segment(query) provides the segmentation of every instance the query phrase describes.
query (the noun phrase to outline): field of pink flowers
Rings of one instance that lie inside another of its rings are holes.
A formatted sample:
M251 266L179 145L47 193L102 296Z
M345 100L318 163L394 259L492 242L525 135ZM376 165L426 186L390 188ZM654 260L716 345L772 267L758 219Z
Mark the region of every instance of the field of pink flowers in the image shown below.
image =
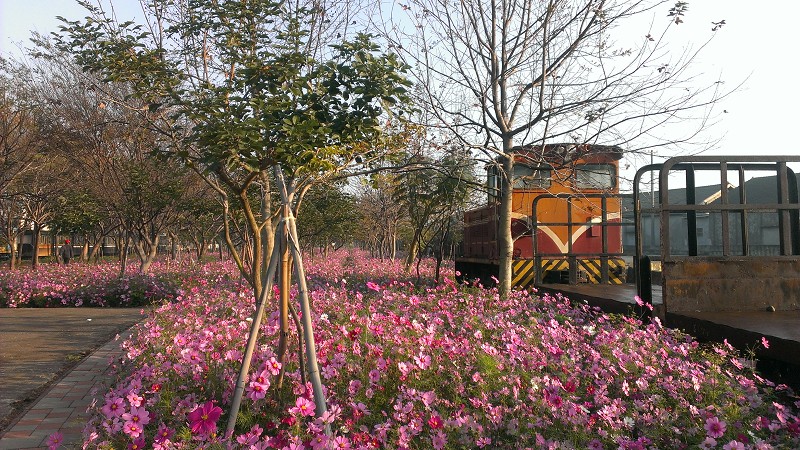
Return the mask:
M96 400L94 419L87 425L85 447L106 449L231 448L256 449L465 449L478 448L643 449L704 448L737 449L800 448L800 421L792 393L761 378L730 347L699 345L689 337L663 327L657 322L645 324L631 318L604 315L585 307L572 307L565 299L518 292L503 300L495 292L446 282L436 287L416 286L405 280L398 265L370 259L364 255L343 253L309 264L314 327L329 411L316 414L310 386L301 383L295 351L287 363L287 382L280 388L275 381L280 369L274 350L278 332L276 314L265 319L235 434L228 440L222 434L253 307L251 297L231 267L220 263L198 267L183 275L183 298L157 308L125 343L116 385ZM322 432L328 424L333 431L330 436Z
M90 306L136 307L176 298L180 293L174 278L184 270L181 265L162 263L156 264L152 273L142 274L132 267L123 277L119 277L119 264L108 263L96 265L75 263L68 266L53 264L42 264L35 270L25 269L12 271L0 269L0 307L67 307Z

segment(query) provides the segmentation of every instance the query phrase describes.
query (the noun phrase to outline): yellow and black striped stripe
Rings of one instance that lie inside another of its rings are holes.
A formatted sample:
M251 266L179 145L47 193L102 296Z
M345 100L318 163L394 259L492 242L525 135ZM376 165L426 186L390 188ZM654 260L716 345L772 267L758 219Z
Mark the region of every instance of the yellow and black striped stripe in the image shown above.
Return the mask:
M535 277L536 273L534 260L514 260L512 266L512 286L523 288L534 285Z
M515 260L512 266L513 274L512 281L512 285L523 288L534 285L536 277L536 269L535 260L531 259ZM600 284L602 281L601 259L597 258L595 259L577 259L579 269L587 274L589 283ZM617 258L608 258L609 274L608 284L624 284L627 266L623 259ZM541 259L541 279L546 278L547 272L554 271L558 271L569 272L569 259Z
M514 260L512 267L513 276L512 279L512 285L518 287L525 287L534 285L536 274L535 260L529 259L525 260ZM548 271L569 271L569 262L565 259L542 259L541 275L543 279Z
M598 258L596 259L578 259L580 269L588 275L589 282L593 284L602 284L602 260ZM621 258L608 258L608 284L624 284L627 265Z

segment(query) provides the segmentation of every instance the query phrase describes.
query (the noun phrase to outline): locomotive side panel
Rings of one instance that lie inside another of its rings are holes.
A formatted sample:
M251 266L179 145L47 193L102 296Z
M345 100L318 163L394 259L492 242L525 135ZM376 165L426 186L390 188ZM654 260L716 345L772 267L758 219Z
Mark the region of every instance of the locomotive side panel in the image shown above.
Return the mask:
M617 147L593 146L571 146L559 144L539 149L538 160L527 156L524 149L518 150L512 198L512 223L514 284L521 287L532 284L537 273L540 279L544 277L563 279L565 271L578 269L585 273L584 281L595 282L607 279L619 283L617 273L624 272L624 263L621 259L609 258L608 254L621 253L621 227L606 224L620 221L620 200L613 195L618 194L618 161L623 152ZM464 216L464 238L461 257L456 259L456 270L464 274L463 278L480 278L484 284L499 271L497 232L500 178L492 165L487 170L488 177L489 201L487 206L469 211ZM559 163L530 165L531 160L541 161L541 155L550 152L561 158ZM607 271L612 265L616 274L612 277L598 275ZM569 147L572 155L565 153L564 147Z

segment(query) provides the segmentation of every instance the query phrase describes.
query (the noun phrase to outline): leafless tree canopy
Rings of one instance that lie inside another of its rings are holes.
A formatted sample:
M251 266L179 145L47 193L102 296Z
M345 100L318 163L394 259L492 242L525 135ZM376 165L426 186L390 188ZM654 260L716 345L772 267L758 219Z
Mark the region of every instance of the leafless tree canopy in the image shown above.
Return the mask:
M675 49L669 46L668 38L680 32L679 22L686 9L663 1L552 0L543 2L519 0L415 0L404 7L414 25L410 29L404 21L396 23L390 36L406 58L415 66L428 108L439 113L440 125L457 128L461 137L475 148L501 154L509 149L502 144L506 138L516 145L563 142L617 144L631 151L642 151L649 147L693 141L710 116L709 109L724 94L715 79L702 86L692 63L706 42L697 43L694 49ZM663 128L667 123L683 123L680 135L667 135L661 131L675 132L677 127ZM686 119L699 119L688 124Z
M711 108L724 94L716 80L700 85L692 63L707 41L676 53L666 39L677 32L687 10L686 3L655 0L414 0L400 6L395 16L404 18L385 25L387 38L415 69L422 106L435 114L439 127L448 128L485 163L494 163L505 178L501 195L499 230L507 230L499 238L501 291L510 290L511 252L511 190L515 148L564 142L619 145L629 152L652 152L654 148L678 144L696 143L698 135L712 116ZM539 163L549 164L542 154Z

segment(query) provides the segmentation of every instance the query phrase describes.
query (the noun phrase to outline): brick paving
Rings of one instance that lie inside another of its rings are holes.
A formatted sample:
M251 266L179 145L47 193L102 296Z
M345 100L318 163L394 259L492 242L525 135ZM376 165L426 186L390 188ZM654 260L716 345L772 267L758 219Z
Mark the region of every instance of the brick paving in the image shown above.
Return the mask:
M0 450L47 449L47 443L50 436L57 431L63 434L62 449L81 448L83 429L90 416L86 411L96 396L100 396L112 380L110 361L122 352L121 345L125 335L118 340L112 340L91 354L39 398L0 438Z

